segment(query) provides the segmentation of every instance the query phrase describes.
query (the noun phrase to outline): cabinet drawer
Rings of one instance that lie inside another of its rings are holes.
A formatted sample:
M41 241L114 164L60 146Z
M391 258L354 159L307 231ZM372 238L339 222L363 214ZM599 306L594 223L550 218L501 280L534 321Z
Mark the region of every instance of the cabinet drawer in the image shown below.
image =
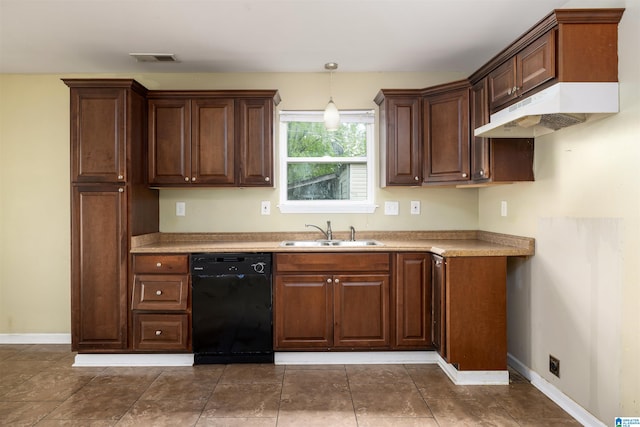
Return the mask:
M275 263L277 272L299 272L303 271L314 272L357 272L389 271L390 261L390 254L386 253L281 253L275 254Z
M137 310L186 310L188 306L189 275L181 275L143 274L134 276L132 309Z
M133 273L184 273L189 273L188 266L188 255L157 255L134 255L133 262Z
M189 324L187 314L134 314L134 349L139 350L181 350L185 351L189 350Z

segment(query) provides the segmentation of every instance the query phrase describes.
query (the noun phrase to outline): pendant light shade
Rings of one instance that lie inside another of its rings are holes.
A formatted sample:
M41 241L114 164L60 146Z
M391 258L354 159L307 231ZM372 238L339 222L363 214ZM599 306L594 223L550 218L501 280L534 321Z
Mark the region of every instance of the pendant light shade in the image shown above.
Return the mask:
M329 131L335 131L338 129L340 122L340 117L339 112L336 106L331 97L324 111L324 120L325 128Z
M331 131L336 131L340 124L340 118L339 111L332 99L332 77L333 71L337 69L338 64L334 62L330 62L325 64L325 69L330 71L330 99L324 111L324 122L326 130Z

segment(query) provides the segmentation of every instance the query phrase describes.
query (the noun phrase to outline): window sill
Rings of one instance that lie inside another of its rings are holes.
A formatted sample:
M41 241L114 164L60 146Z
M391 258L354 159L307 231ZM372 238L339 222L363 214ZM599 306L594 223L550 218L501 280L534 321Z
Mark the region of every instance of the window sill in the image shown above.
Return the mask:
M279 204L278 207L281 213L374 213L378 205L367 203L360 204L323 201L316 202L304 202L300 203L288 202Z

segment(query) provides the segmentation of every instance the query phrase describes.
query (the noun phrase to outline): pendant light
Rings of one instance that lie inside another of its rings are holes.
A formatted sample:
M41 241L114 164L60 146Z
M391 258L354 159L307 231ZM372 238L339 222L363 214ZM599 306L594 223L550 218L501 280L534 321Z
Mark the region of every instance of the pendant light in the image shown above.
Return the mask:
M335 131L339 128L340 120L339 111L332 99L332 76L333 72L338 68L338 64L334 62L330 62L325 64L324 68L330 72L330 99L324 111L324 120L325 128L329 131Z

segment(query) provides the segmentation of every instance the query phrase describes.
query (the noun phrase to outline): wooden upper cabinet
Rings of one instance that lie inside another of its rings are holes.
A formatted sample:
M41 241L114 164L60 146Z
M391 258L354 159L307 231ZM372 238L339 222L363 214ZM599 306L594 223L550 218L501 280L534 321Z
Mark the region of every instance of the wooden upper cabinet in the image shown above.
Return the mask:
M420 134L421 130L421 116L420 95L414 90L412 94L406 91L382 90L374 100L380 107L380 134L382 166L381 179L383 185L420 185L422 181L422 151Z
M71 149L72 153L71 178L72 182L123 182L127 179L125 133L126 89L120 88L80 88L72 87L70 91L71 95Z
M238 103L238 138L240 159L239 164L239 176L238 185L243 186L273 186L273 167L274 162L273 151L273 133L274 111L272 99L240 99Z
M494 112L509 102L523 96L532 90L556 77L556 65L555 61L556 55L555 31L549 31L528 46L515 56L504 63L489 75L490 99L490 109Z
M192 108L191 127L192 131L191 150L191 183L206 184L231 185L235 182L235 154L234 99L210 99L205 98L192 100Z
M424 155L423 180L428 183L463 182L470 180L469 152L470 148L469 117L469 87L467 81L463 81L427 90L423 100L423 123Z
M158 91L149 93L149 180L152 185L166 186L273 186L273 155L274 107L280 99L276 91Z
M167 99L153 99L149 101L149 180L151 184L234 184L234 130L234 103L233 99L207 98L198 99L171 98Z
M149 184L176 184L190 181L191 171L191 127L190 123L191 111L191 104L189 100L181 99L154 99L149 102L149 129L148 133L149 141Z

